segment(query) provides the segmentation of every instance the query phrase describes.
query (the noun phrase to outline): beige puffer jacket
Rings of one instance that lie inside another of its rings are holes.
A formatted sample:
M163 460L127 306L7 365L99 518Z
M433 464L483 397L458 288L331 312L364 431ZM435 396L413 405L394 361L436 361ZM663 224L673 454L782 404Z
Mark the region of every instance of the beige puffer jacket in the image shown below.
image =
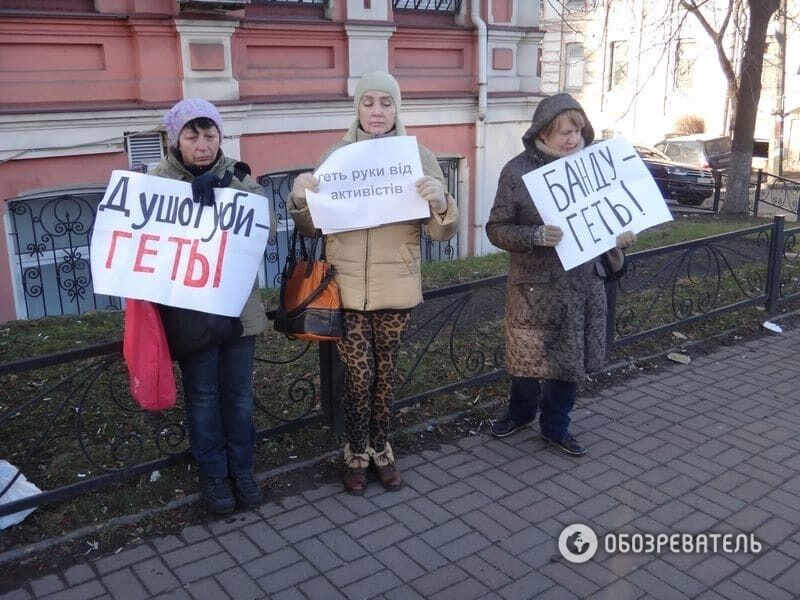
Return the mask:
M243 308L240 318L243 329L243 336L256 335L264 331L268 323L256 280L253 284L253 288ZM182 163L177 152L174 148L170 148L166 157L148 174L155 176L188 182L194 181L195 176L188 171ZM246 175L242 181L234 177L229 186L243 191L264 195L264 190L254 179ZM223 155L221 150L218 159L210 170L220 178L228 169L233 172L236 161ZM274 222L274 215L271 214L270 235L275 231Z
M379 227L328 234L326 238L327 259L334 267L336 281L340 287L343 307L350 310L369 311L388 309L410 309L422 302L420 239L420 221L387 224ZM446 194L448 206L443 216L432 214L425 222L428 236L433 240L446 241L458 231L458 209L452 196ZM315 227L306 202L290 193L288 201L288 210L298 229L306 236L314 235ZM419 145L420 158L424 174L435 178L445 185L444 177L434 154L424 146ZM374 138L358 128L352 126L346 136L327 151L325 157L343 145ZM398 128L391 135L405 133Z

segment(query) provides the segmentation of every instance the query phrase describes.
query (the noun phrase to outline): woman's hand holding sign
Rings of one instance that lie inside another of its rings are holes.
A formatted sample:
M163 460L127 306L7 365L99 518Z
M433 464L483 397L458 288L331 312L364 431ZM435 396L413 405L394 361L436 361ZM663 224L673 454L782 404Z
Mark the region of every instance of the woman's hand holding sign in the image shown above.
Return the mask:
M309 189L313 192L319 192L319 180L311 172L307 172L298 175L293 182L292 192L291 192L294 197L297 208L304 208L306 204L306 190Z
M543 225L535 227L533 234L533 246L541 246L554 247L560 242L563 237L563 232L561 228L554 225Z
M440 215L446 213L448 205L442 184L436 178L429 176L425 176L416 181L416 188L421 197L429 203L433 211Z
M624 231L617 236L616 241L616 248L623 250L629 247L635 243L637 238L633 232L629 231Z

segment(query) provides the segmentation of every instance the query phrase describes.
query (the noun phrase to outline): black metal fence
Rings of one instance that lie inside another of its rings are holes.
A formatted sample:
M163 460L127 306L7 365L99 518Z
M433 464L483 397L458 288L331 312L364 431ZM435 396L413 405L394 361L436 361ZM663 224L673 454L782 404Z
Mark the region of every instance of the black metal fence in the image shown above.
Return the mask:
M0 505L0 516L43 504L59 501L189 459L181 400L175 408L159 413L143 413L129 396L127 374L121 359L121 341L66 352L0 364L0 454L45 491L42 495ZM782 217L776 217L772 223L726 234L630 254L627 274L618 284L616 302L611 306L615 317L613 345L623 345L723 313L759 304L770 315L786 303L800 299L800 260L797 243L800 226L786 227ZM505 275L425 292L425 302L413 311L412 322L400 352L396 408L420 403L433 396L503 377L503 318ZM326 424L336 433L342 430L342 413L338 404L342 382L334 345L291 342L270 330L258 338L255 379L257 431L260 440L311 425Z

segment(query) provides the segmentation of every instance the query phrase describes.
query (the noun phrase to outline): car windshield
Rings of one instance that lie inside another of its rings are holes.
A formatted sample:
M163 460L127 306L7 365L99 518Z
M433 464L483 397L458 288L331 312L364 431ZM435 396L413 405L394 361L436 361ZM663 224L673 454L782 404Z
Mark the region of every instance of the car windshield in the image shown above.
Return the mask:
M731 152L731 139L727 137L725 137L706 141L706 151L708 155L717 155Z
M675 160L692 164L701 164L704 160L702 145L700 142L692 142L688 143L671 144L667 150L668 154Z
M656 149L642 146L634 146L639 155L643 158L649 158L659 160L672 161L667 155Z

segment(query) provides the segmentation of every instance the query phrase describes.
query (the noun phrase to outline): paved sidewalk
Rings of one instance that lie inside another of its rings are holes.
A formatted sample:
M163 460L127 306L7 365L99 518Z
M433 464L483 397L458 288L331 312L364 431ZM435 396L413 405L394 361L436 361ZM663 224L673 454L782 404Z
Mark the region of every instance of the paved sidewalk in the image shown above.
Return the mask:
M572 460L545 446L533 428L500 441L482 434L401 460L408 484L400 493L383 493L375 483L361 499L341 493L338 485L329 485L202 526L187 527L181 534L151 540L113 555L27 582L1 600L37 598L98 598L321 599L452 600L605 598L616 600L648 598L763 599L774 600L800 598L800 328L716 351L685 366L669 363L583 401L574 414L574 433L589 447L589 456ZM712 553L608 554L601 539L608 532L691 533L704 532L753 534L764 545L760 553ZM588 524L601 538L600 549L590 561L576 565L560 557L556 541L566 524Z

